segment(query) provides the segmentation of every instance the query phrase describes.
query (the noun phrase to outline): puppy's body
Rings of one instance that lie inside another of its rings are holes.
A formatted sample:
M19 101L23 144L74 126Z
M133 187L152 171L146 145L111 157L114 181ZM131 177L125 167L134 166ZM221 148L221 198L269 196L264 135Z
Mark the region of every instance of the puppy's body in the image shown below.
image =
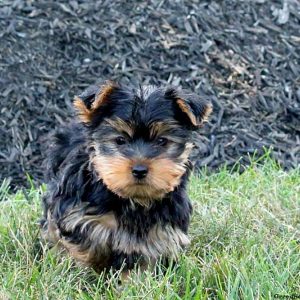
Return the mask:
M174 89L160 89L153 87L144 87L134 90L111 84L100 87L93 86L75 100L75 106L79 112L81 122L71 124L53 135L48 152L46 164L48 191L44 198L44 218L42 224L43 234L45 238L66 248L72 256L99 271L111 267L118 269L124 264L126 269L131 269L136 262L143 266L153 263L159 258L175 258L179 250L189 243L187 232L192 208L186 192L186 186L191 167L189 157L192 147L190 140L191 132L197 129L210 112L210 108L207 103L192 99L182 99Z

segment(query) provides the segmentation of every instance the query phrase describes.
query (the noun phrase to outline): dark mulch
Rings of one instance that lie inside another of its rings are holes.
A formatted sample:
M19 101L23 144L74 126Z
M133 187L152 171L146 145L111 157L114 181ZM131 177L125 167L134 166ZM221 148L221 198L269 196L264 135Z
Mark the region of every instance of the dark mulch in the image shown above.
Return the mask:
M269 1L265 0L244 1L240 0L206 1L187 0L151 1L46 1L9 1L5 0L0 2L0 47L1 141L0 148L1 178L11 177L14 184L25 184L27 172L37 180L42 179L40 137L60 124L71 114L72 98L90 84L103 79L121 79L125 82L169 83L196 91L203 90L209 95L214 105L214 116L206 128L207 143L200 146L199 164L215 168L226 162L231 165L241 157L244 164L248 163L247 153L253 154L256 149L261 153L263 147L273 147L274 155L286 168L296 167L300 161L300 81L299 77L300 41L300 4L298 0Z

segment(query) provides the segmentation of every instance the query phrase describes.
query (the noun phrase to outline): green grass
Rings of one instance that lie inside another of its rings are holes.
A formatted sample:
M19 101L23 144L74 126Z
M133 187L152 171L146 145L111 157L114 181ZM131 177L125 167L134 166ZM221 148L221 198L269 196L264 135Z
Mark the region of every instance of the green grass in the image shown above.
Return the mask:
M0 299L165 299L273 299L275 294L295 296L300 294L300 169L286 172L277 167L271 160L259 168L254 164L241 175L224 170L212 175L202 174L198 177L193 177L190 184L189 193L193 201L194 211L190 232L192 244L181 256L176 268L154 274L147 272L142 274L132 273L132 279L120 287L116 273L105 278L86 268L75 265L70 258L48 251L40 244L37 221L41 212L40 199L44 187L34 188L14 194L8 193L8 186L4 181L0 190L0 264Z

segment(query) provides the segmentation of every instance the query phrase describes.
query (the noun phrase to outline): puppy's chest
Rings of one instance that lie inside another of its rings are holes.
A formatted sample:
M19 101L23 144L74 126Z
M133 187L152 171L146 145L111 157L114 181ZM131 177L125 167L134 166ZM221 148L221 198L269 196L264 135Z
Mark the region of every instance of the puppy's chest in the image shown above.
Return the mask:
M91 234L92 243L109 244L112 251L124 253L129 255L138 253L148 257L156 259L161 255L166 255L176 257L177 253L184 247L189 244L188 236L177 226L171 222L171 219L162 216L162 212L131 209L125 209L120 213L109 212L108 217L100 216L106 222L100 222L96 224L93 231L97 234Z
M140 216L136 216L136 218L129 220L126 218L121 219L116 229L112 234L112 249L115 251L119 251L128 254L139 253L151 258L157 258L161 255L176 256L179 251L185 246L189 244L189 240L186 234L177 226L168 222L165 223L158 219L153 221L150 217Z

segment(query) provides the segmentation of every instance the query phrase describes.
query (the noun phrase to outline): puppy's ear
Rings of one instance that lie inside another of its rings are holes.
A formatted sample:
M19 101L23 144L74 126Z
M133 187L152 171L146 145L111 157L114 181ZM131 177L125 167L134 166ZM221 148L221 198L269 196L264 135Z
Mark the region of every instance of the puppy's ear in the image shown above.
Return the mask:
M188 122L192 127L197 128L201 127L207 120L212 111L212 106L210 102L201 98L201 97L197 95L192 93L178 92L173 88L166 89L165 95L167 98L171 98L174 102L177 111L179 115L180 120L184 122Z
M75 108L78 113L79 118L82 122L86 124L91 123L96 114L103 109L103 110L109 106L110 102L110 97L115 90L118 89L118 85L113 82L106 82L103 86L93 85L87 88L83 93L78 96L75 96L73 104Z

